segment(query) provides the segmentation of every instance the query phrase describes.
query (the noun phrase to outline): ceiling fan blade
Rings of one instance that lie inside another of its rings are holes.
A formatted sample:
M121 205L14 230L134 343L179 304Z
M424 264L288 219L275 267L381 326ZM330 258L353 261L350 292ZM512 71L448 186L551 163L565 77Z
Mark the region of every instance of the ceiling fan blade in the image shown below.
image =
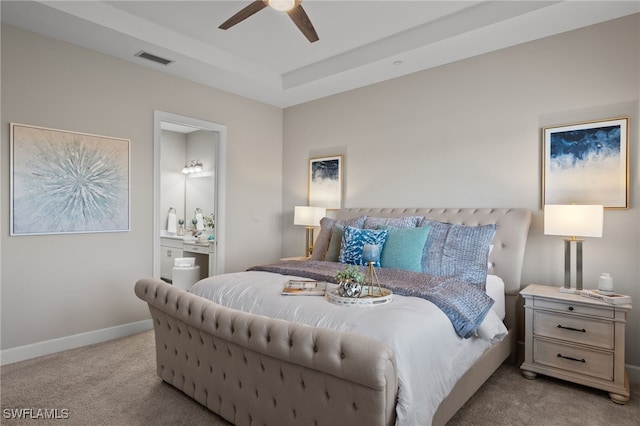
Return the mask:
M311 43L320 40L308 16L300 4L296 6L287 12L287 13L299 29Z
M256 0L241 10L219 26L219 28L225 30L235 25L251 16L266 7L268 5L262 0Z

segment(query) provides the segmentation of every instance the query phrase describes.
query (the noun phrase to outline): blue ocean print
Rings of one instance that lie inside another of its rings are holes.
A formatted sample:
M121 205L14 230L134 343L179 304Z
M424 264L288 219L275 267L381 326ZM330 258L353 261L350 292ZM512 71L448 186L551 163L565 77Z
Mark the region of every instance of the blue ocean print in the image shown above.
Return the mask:
M312 163L312 182L320 182L325 180L336 181L339 179L339 162L338 158L333 160L317 161Z
M582 129L553 133L551 134L550 143L550 166L551 170L561 170L577 168L593 165L594 162L601 162L606 160L619 159L621 152L621 125L610 126L587 129Z

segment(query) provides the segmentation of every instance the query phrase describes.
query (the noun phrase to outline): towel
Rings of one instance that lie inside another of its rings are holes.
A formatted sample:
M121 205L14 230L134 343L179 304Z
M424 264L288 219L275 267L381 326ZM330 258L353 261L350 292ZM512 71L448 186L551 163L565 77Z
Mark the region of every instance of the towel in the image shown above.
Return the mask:
M168 217L167 226L167 232L170 233L176 233L177 231L177 223L176 214L174 213L169 213Z
M197 213L196 216L196 230L200 231L205 229L203 218L203 214L201 213Z

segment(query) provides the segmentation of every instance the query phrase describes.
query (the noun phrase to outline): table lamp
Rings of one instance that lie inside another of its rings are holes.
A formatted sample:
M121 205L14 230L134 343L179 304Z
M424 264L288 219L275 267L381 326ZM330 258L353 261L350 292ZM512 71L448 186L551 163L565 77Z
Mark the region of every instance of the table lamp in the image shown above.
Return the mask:
M314 239L314 227L320 225L320 220L326 215L326 208L321 207L303 206L295 206L294 213L294 225L305 225L307 230L305 249L305 256L308 257L312 254Z
M561 292L570 293L578 293L583 289L582 264L582 244L584 240L577 237L602 237L603 231L603 205L544 205L544 235L560 235L568 237L564 239L565 245L565 256L564 287L559 288ZM571 288L571 247L574 243L576 247L576 288Z

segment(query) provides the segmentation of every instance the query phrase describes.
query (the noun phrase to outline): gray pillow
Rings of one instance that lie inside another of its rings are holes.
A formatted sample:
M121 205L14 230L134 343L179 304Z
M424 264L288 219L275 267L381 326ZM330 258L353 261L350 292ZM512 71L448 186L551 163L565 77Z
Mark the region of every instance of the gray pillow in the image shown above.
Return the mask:
M474 285L485 291L487 274L488 258L491 246L496 230L496 225L492 224L477 226L451 224L424 219L420 226L430 226L431 228L428 235L422 262L423 272L432 275L449 276Z
M364 229L380 229L379 227L383 226L387 226L397 228L410 228L417 227L424 218L423 216L405 216L403 217L392 218L376 217L366 217L364 224Z
M343 235L344 231L344 227L341 225L336 223L334 226L329 244L325 257L324 261L334 262L338 262L341 249Z

